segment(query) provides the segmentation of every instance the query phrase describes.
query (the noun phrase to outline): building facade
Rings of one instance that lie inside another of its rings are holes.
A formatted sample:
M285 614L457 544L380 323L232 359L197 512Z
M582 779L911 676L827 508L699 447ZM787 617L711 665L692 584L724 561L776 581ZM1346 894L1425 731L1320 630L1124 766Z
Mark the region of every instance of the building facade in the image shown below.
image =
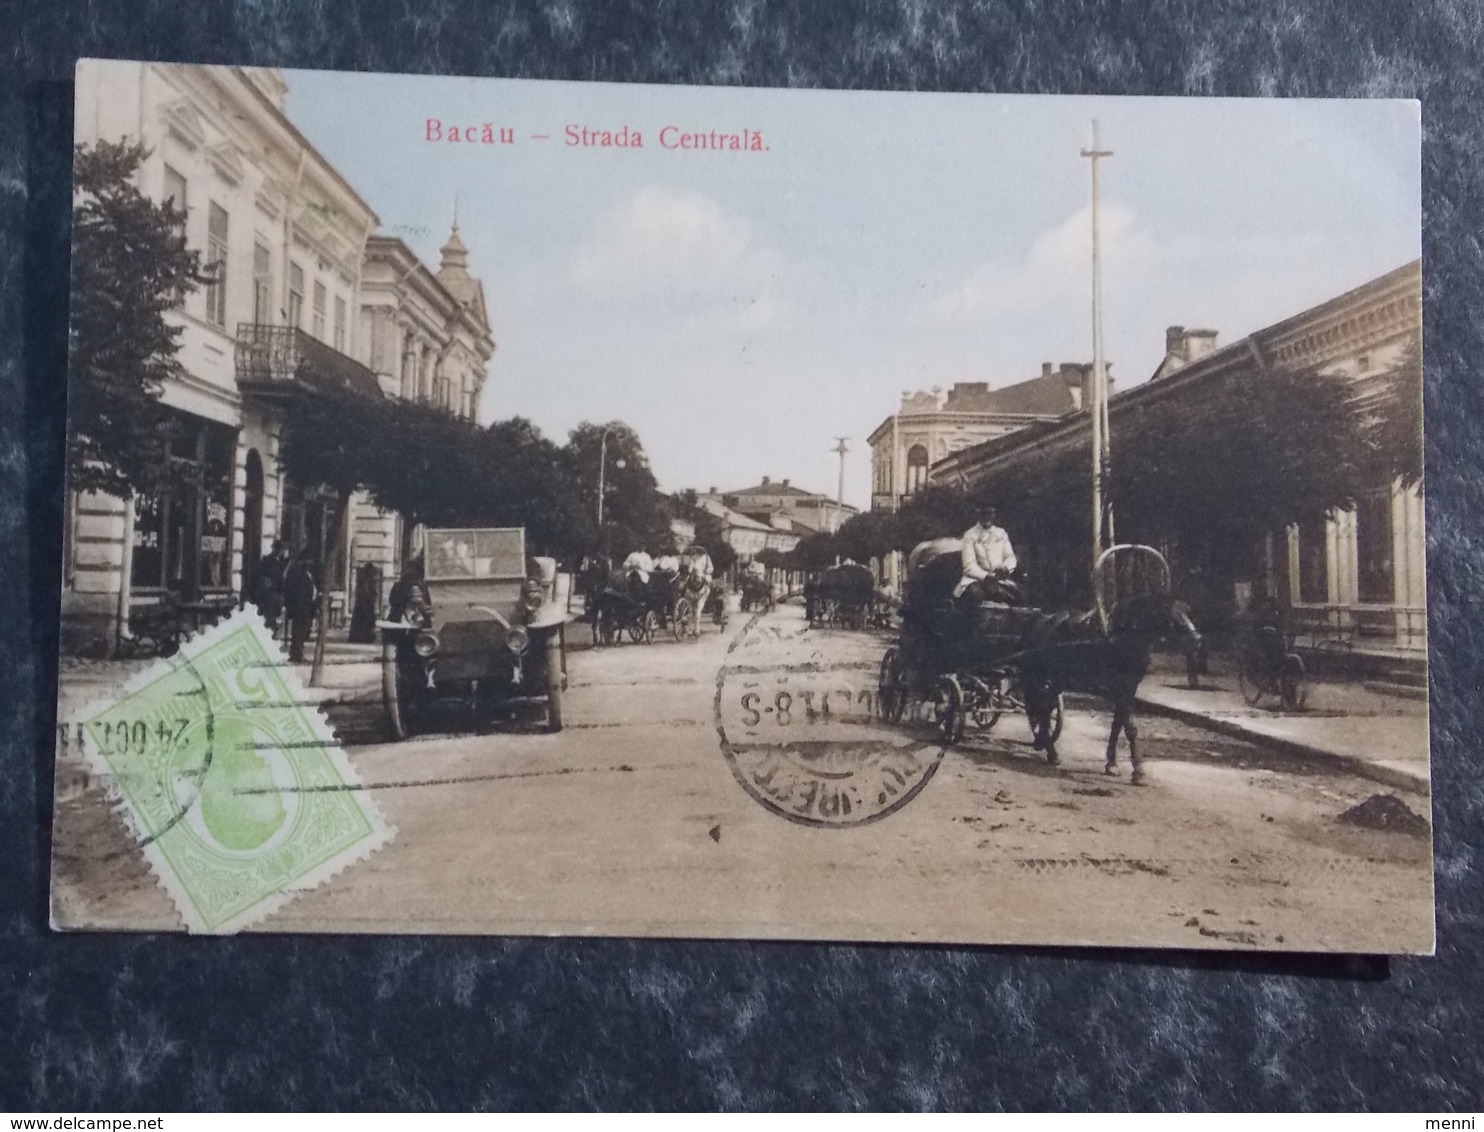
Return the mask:
M476 420L482 391L495 349L482 283L469 272L468 253L455 223L441 250L438 270L430 270L401 239L375 234L367 241L362 276L360 320L368 363L385 397L436 405L470 421ZM404 564L414 537L398 515L382 512L360 494L351 505L348 564L351 572L372 566L383 600Z
M701 500L712 500L733 511L773 529L794 535L794 542L804 534L835 531L851 516L858 512L858 508L822 494L810 492L792 485L788 477L775 481L765 475L759 484L732 491L717 492L714 488L700 496Z
M143 195L181 208L188 245L199 251L211 279L168 316L182 330L178 358L185 373L161 392L175 428L169 459L196 475L193 489L123 500L93 492L70 496L64 535L63 648L75 652L113 652L133 615L170 602L204 616L257 593L260 564L276 539L319 560L336 535L333 503L312 486L294 484L278 467L279 445L287 405L319 386L432 402L473 419L494 347L482 286L468 271L468 256L455 224L436 272L425 267L402 242L372 235L380 222L371 207L294 126L284 112L286 81L276 70L87 60L77 70L75 141L141 141L150 153L138 174ZM353 568L368 562L391 574L403 536L395 520L358 498L346 517L342 553L325 580L332 590L349 591Z
M904 499L928 484L930 467L957 452L1037 422L1052 420L1080 409L1090 381L1091 365L1063 363L1055 369L1048 361L1038 377L992 391L985 382L958 382L945 393L939 386L929 391L903 391L899 408L873 431L868 440L872 453L872 510L895 510Z
M1294 627L1310 638L1366 650L1418 657L1425 656L1425 554L1422 488L1397 481L1373 483L1355 507L1269 534L1254 555L1256 564L1226 599L1240 613L1261 590L1291 611ZM1421 263L1414 261L1339 296L1221 348L1215 331L1170 327L1166 337L1166 355L1150 381L1112 398L1108 409L1113 420L1161 397L1195 402L1212 381L1279 368L1341 375L1352 380L1355 399L1362 406L1378 404L1383 385L1413 349L1421 349ZM1058 422L987 442L952 455L931 467L930 482L975 486L993 482L997 472L1086 440L1087 414L1077 414Z

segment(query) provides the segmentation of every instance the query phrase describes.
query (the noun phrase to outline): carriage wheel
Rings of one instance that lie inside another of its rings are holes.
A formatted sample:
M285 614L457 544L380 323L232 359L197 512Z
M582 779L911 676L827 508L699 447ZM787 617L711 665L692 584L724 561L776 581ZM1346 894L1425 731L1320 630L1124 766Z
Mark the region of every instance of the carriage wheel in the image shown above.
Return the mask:
M963 738L965 723L965 702L962 688L956 676L949 675L943 678L939 686L940 712L938 722L938 729L943 742L947 745L957 744Z
M684 637L690 615L691 604L688 598L680 597L674 602L670 614L670 630L675 640L679 641Z
M1301 656L1291 653L1285 657L1283 669L1279 679L1279 690L1284 709L1291 711L1302 711L1306 705L1308 692L1305 668Z
M635 643L649 643L653 641L659 627L659 620L656 612L651 609L645 611L641 617L631 622L628 628L630 639Z
M1255 649L1246 649L1242 654L1238 668L1239 687L1244 701L1247 705L1256 707L1265 693L1271 690L1271 679L1263 669L1262 662Z
M1065 712L1064 695L1059 693L1049 719L1049 737L1053 744L1060 738L1064 724Z
M908 686L899 648L893 645L884 653L879 670L877 707L881 718L890 723L897 723L902 719L908 699Z

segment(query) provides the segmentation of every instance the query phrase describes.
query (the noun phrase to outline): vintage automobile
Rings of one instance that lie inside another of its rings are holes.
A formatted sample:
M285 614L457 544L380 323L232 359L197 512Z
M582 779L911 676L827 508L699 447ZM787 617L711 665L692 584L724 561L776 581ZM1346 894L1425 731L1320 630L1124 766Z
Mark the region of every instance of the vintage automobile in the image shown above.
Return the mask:
M388 729L394 738L402 739L449 717L482 723L543 709L547 730L560 731L566 679L565 630L568 614L556 594L557 565L551 558L527 558L523 528L439 529L426 531L424 576L401 601L407 608L393 611L398 619L377 621L383 640L383 695Z

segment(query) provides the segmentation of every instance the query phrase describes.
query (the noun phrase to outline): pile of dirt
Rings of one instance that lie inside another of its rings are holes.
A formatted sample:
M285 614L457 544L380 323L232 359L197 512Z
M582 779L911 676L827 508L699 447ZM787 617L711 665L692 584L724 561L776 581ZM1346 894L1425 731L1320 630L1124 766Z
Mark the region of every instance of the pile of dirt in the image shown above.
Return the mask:
M1396 796L1388 794L1376 794L1339 815L1337 821L1368 829L1409 834L1417 836L1430 836L1430 825L1427 819L1413 812Z

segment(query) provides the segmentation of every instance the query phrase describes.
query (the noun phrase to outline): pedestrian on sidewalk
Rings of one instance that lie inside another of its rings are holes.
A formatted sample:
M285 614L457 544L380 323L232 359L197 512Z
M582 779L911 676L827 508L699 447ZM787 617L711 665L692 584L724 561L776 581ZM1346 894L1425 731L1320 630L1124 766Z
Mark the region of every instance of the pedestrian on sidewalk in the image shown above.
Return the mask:
M284 585L284 604L288 622L290 662L297 664L305 662L304 649L315 618L318 593L308 549L299 554L288 568Z
M272 636L277 637L284 604L284 584L290 561L288 552L281 540L275 539L272 544L271 552L260 564L255 596L256 604Z

